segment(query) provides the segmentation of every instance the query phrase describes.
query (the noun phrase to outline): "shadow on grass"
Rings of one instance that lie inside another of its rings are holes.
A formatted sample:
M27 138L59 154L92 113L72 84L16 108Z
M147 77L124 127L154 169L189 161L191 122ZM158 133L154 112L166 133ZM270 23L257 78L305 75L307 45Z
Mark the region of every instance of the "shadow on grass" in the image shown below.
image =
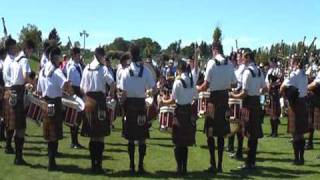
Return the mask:
M170 140L173 138L169 137L154 137L150 138L150 140Z
M150 145L163 147L168 148L172 148L175 146L172 144L166 144L152 143L147 143Z
M113 148L111 149L106 149L103 151L108 152L124 153L129 153L127 152L129 151L118 148Z
M106 142L105 145L110 146L123 146L127 147L128 146L126 142L126 144L118 143L114 143Z
M306 170L290 169L275 167L257 167L257 169L253 170L239 170L241 169L235 170L231 170L232 174L236 174L240 176L241 178L258 177L262 177L267 179L270 178L280 178L285 179L294 178L298 178L299 176L313 174L319 174L319 172L317 171Z
M28 140L24 143L31 144L47 144L47 142L39 140L40 141L32 141Z

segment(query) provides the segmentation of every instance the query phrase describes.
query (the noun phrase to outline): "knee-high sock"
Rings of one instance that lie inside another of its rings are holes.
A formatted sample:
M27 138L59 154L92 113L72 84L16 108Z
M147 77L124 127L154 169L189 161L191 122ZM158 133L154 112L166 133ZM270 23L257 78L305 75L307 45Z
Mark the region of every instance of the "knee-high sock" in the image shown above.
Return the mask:
M135 161L134 162L135 152L135 144L134 143L130 143L129 141L128 146L128 152L130 160L130 167L134 167Z
M237 133L237 140L238 140L237 153L236 151L237 155L242 155L243 145L243 139L244 139L241 133Z
M222 137L218 137L218 168L222 168L223 155L224 143L224 138Z
M146 144L140 144L139 147L139 167L142 167L143 165L144 157L146 153Z
M16 159L21 160L22 160L23 155L22 150L23 152L24 138L19 137L15 137L15 143L16 155Z
M6 146L7 148L12 147L11 144L14 132L14 130L7 130L6 133Z
M212 167L216 168L215 155L215 145L214 138L208 138L207 141L208 146L210 155L210 161L211 167Z

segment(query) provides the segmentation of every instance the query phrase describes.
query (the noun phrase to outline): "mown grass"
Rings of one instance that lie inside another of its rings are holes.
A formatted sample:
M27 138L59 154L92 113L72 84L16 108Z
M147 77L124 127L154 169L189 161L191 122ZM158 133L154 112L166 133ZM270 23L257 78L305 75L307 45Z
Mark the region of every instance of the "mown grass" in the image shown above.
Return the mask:
M30 121L28 121L27 134L24 155L25 159L31 166L13 166L14 155L5 155L2 147L0 150L0 179L37 179L41 180L58 179L78 180L103 179L166 179L177 178L174 173L176 166L173 151L173 147L169 133L165 133L158 130L159 124L155 120L151 129L151 138L147 142L148 147L145 162L145 167L148 173L142 176L131 176L128 171L129 163L127 152L127 143L125 139L121 137L121 123L119 118L115 123L115 128L110 136L105 139L106 148L104 152L103 168L110 170L106 175L93 175L89 173L90 163L88 150L75 150L69 148L70 140L69 128L64 127L64 134L65 138L60 142L59 151L63 153L63 157L56 159L62 170L57 172L48 172L46 168L47 166L47 147L45 142L42 137L42 129ZM189 173L186 179L209 179L213 178L224 179L320 179L320 160L315 157L320 154L319 133L315 133L315 149L310 151L306 151L305 156L306 162L304 166L296 166L292 165L292 147L290 141L290 137L286 132L286 121L284 118L280 127L280 136L276 138L265 137L259 142L257 160L258 169L251 172L238 170L237 167L243 163L228 157L228 153L224 153L224 173L215 176L201 172L209 166L209 155L206 144L206 136L202 133L203 121L201 118L198 122L197 139L197 145L193 147L189 148L189 163L188 167ZM265 120L264 128L265 134L269 134L269 123ZM88 145L88 139L80 137L80 142L84 145ZM1 145L3 148L4 144L2 141Z

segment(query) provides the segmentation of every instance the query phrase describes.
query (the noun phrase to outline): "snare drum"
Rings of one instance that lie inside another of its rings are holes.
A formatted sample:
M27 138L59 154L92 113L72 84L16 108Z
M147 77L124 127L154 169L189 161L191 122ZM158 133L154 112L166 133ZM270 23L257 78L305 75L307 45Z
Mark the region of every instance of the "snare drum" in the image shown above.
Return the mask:
M199 93L198 106L198 110L199 116L201 116L205 114L207 112L208 108L208 104L210 97L210 92L201 92Z
M160 108L159 120L160 122L160 131L172 131L174 115L174 108L172 107L166 106L164 106Z
M74 109L70 107L66 107L65 118L64 117L64 122L67 126L72 127L77 126L79 124L78 119L79 114L76 109Z
M62 99L62 104L64 105L65 109L65 115L64 122L67 126L72 127L78 126L81 122L81 111L85 110L84 109L84 103L82 99L76 96L73 97L63 98Z
M230 130L231 134L233 134L237 133L240 129L241 116L242 104L242 99L239 99L229 98L228 105L229 103L230 113L229 119L230 125Z
M44 104L47 104L43 101L42 101L37 97L31 94L28 94L27 97L28 104L26 116L31 120L35 122L38 125L40 125L44 116Z

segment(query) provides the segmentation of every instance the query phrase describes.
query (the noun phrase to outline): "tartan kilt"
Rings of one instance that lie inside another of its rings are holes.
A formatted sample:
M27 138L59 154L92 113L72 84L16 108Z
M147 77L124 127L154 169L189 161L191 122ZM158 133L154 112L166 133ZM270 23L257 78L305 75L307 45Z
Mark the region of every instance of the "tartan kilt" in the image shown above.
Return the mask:
M3 101L4 97L4 91L5 91L4 87L0 85L0 117L4 117L4 113L3 115L4 111L3 107L4 108L3 104L5 102Z
M125 113L124 122L123 134L126 140L144 140L148 138L149 138L149 130L147 121L143 123L139 124L138 121L138 116L145 116L147 120L146 104L144 98L127 98L124 104Z
M189 105L178 105L178 103L175 109L175 115L173 123L172 134L172 139L173 143L177 146L191 146L195 144L196 123L196 119L197 118L192 115L192 109L191 104Z
M255 138L262 138L263 136L262 124L261 115L262 111L260 101L260 97L258 96L248 96L244 98L243 103L243 107L247 109L249 112L249 118L244 123L244 132L245 136Z
M313 126L314 124L314 129L319 130L320 130L320 107L314 107L314 114L313 115L314 119L314 123Z
M270 95L269 98L270 96L269 112L269 114L272 119L273 116L273 119L276 119L280 117L281 111L280 100L280 96L278 95Z
M46 109L42 124L43 126L43 133L44 139L48 141L52 141L61 140L63 137L63 122L62 117L63 119L62 112L62 104L61 97L54 98L50 98L46 97L43 99L45 100L47 104L54 104L55 112L53 117L48 117L48 113Z
M308 117L307 107L305 98L298 98L294 104L293 103L289 104L288 111L288 121L287 132L293 134L303 134L309 132Z
M24 87L23 85L19 86L21 85L17 86L14 86L9 89L11 89L10 91L8 88L5 92L3 103L4 109L4 119L5 125L8 130L22 129L26 129L26 113L24 107ZM17 102L15 106L11 106L9 103L10 93L11 95L11 90L16 90L17 96Z
M86 95L87 96L93 99L97 102L97 104L92 112L86 112L84 117L81 131L81 135L85 137L97 138L102 137L109 136L111 133L110 125L111 121L106 113L105 119L103 120L99 120L98 114L99 110L104 112L107 113L106 100L105 94L101 92L87 92Z
M210 94L210 100L209 102L213 104L214 108L214 118L213 120L210 116L206 116L205 118L204 129L205 134L206 132L207 137L215 136L216 137L222 137L230 133L230 126L229 122L226 117L226 113L229 107L228 102L228 91L226 90L223 90L219 91L212 91Z

